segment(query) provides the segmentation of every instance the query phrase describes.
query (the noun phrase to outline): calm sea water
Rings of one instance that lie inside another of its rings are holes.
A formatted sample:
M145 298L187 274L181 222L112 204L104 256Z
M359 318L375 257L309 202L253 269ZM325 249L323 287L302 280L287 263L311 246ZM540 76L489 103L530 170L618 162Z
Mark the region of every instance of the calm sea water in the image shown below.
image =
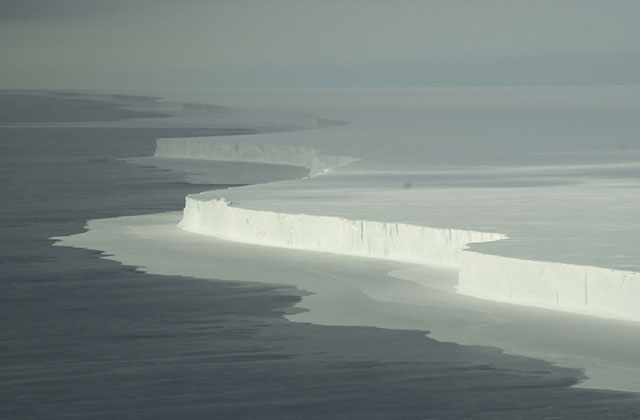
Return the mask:
M50 237L80 232L88 219L179 210L186 194L205 188L187 184L176 174L124 163L119 158L153 154L155 137L213 134L211 130L174 130L95 128L0 128L0 381L0 418L85 418L346 419L640 419L640 403L634 395L571 389L581 372L551 368L543 363L504 356L494 349L466 347L432 341L419 331L395 331L367 328L328 327L291 323L283 318L304 292L290 288L149 275L101 258L93 251L51 246ZM108 120L112 109L100 107L82 118ZM16 120L11 100L0 101L5 121ZM39 108L38 101L28 103L35 115L47 115L50 98ZM70 107L63 118L78 117L77 108Z

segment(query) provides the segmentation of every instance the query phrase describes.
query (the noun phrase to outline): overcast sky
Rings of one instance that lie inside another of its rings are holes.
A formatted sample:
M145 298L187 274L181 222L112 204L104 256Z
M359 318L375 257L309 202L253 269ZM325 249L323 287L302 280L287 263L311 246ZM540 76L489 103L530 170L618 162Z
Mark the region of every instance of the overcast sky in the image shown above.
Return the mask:
M640 83L640 0L219 0L0 0L0 87L67 88L204 87L235 86L355 86L623 84Z

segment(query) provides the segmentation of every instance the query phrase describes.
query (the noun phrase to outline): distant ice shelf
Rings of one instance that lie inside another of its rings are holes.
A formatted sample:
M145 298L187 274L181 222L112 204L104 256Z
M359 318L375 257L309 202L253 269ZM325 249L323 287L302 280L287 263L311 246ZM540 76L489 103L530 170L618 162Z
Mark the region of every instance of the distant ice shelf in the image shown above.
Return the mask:
M358 160L358 159L346 156L327 155L322 153L314 147L302 145L255 144L250 142L232 141L219 141L214 137L197 137L193 138L160 138L156 140L155 157L199 159L232 162L248 162L268 164L291 165L308 168L312 176L322 173L333 167L345 166Z

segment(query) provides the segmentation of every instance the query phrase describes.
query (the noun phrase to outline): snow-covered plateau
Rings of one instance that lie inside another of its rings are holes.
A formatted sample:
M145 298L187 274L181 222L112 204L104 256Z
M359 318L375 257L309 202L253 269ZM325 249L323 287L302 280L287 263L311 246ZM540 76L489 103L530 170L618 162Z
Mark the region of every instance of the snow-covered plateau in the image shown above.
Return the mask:
M434 338L462 343L497 346L511 353L545 358L564 365L586 368L588 386L640 391L640 356L636 355L640 326L640 115L640 86L604 87L367 89L357 90L219 91L182 96L181 100L214 102L231 108L251 105L253 116L260 108L302 110L319 118L349 122L317 129L209 138L157 140L158 167L177 161L183 169L191 163L243 162L302 166L313 176L205 192L188 196L182 216L172 214L89 223L89 233L63 239L62 244L103 250L114 258L149 271L212 278L292 284L314 293L299 304L311 312L291 316L302 321L332 324L426 329ZM620 344L614 347L594 344L597 337Z

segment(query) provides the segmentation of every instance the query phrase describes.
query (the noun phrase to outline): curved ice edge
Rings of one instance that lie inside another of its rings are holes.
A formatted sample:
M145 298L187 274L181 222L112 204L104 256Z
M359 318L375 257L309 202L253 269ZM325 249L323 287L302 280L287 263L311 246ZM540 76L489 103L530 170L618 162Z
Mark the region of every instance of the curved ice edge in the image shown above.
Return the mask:
M286 213L240 208L223 198L211 199L196 195L187 196L182 219L178 226L184 230L234 241L260 245L384 259L426 265L434 265L458 269L458 293L484 299L623 320L640 321L640 308L635 297L640 296L640 273L619 270L552 262L527 260L481 253L467 249L470 244L508 239L504 234L468 230L437 228L401 223L346 219L341 217Z
M254 144L241 141L223 141L215 137L194 137L190 138L156 138L156 146L155 157L172 158L179 158L236 162L247 162L271 164L301 166L310 170L310 176L321 174L335 167L346 166L361 159L346 156L328 155L322 153L314 147L303 145Z

